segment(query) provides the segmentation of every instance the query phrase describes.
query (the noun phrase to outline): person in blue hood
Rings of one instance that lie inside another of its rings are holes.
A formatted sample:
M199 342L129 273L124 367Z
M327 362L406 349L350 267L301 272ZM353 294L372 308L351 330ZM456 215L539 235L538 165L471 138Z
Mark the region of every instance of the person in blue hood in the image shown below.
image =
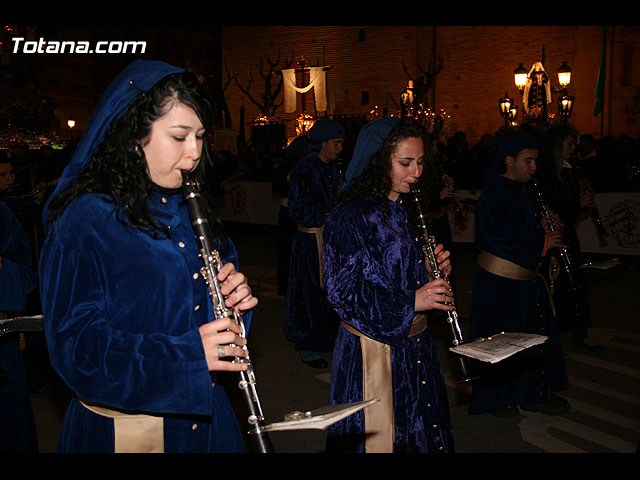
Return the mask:
M339 122L323 117L318 120L309 131L311 143L307 153L290 172L288 212L291 219L297 226L291 241L290 268L285 310L284 331L286 338L294 344L302 361L313 368L324 369L329 366L322 354L332 350L337 326L335 315L327 304L322 275L322 234L329 207L340 189L341 177L338 160L345 139L345 129Z
M200 179L205 178L210 106L194 74L163 62L136 60L123 70L109 86L93 112L85 133L43 212L47 233L40 261L40 284L46 334L52 365L73 392L58 442L59 452L244 452L242 436L225 390L216 382L215 371L245 369L245 364L228 362L224 357L246 356L246 341L234 321L215 319L207 285L201 275L202 260L181 190L183 170L190 171ZM214 209L209 209L209 219L224 265L218 274L228 305L243 312L247 329L256 303L245 276L239 272L236 248L223 231Z
M325 276L328 300L341 319L333 355L330 399L333 405L375 399L379 401L330 426L327 438L327 451L361 453L454 453L453 433L442 365L426 318L432 313L451 309L452 296L450 286L445 280L431 278L425 261L424 238L406 208L403 197L422 175L426 152L424 147L425 129L414 120L388 117L367 123L360 131L351 161L345 175L345 186L327 220L323 235ZM440 267L447 275L451 273L450 254L439 244L435 250Z

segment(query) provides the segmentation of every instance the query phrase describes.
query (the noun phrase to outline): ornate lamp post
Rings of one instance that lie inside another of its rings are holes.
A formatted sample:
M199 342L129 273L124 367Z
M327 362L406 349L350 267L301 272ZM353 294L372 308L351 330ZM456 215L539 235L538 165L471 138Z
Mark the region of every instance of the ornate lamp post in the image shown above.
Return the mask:
M568 95L567 88L571 80L572 71L565 60L558 70L558 81L561 87L558 99L558 111L560 116L566 124L573 110L574 97Z

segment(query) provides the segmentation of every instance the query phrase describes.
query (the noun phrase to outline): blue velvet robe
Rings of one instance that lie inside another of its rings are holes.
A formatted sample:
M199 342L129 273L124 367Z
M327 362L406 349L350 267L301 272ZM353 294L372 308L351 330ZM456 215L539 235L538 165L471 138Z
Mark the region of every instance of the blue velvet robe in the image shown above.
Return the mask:
M479 380L474 381L469 409L469 413L481 413L498 409L510 405L537 403L545 398L549 390L559 390L569 386L556 322L550 303L547 288L543 279L539 274L533 280L513 280L495 275L476 265L473 285L469 341L505 331L535 333L551 337L541 346L531 348L499 363L491 365L478 363ZM497 175L483 190L476 207L476 247L534 272L542 265L545 239L538 206L534 193L522 183Z
M7 376L0 380L0 453L36 453L38 448L35 424L18 333L8 333L0 337L0 371ZM18 219L5 203L0 202L0 257L2 257L2 268L0 272L0 312L8 312L4 315L21 312L25 307L28 295L37 285L36 271L33 267L29 242L26 234Z
M438 353L428 328L418 335L407 338L414 317L415 291L429 280L424 261L423 240L408 218L403 203L366 197L340 203L329 216L324 233L324 266L328 300L343 321L363 334L391 346L392 381L395 422L395 453L454 452L453 434L443 372ZM362 358L359 337L340 326L333 355L331 387L331 404L362 401ZM327 451L348 452L364 452L364 410L329 427Z
M325 301L325 295L320 283L320 270L318 248L315 234L303 232L296 229L293 233L284 327L285 337L294 343L298 351L328 352L333 348L336 327L332 314ZM298 225L308 228L315 228L324 226L330 203L338 192L340 178L337 162L323 163L314 152L301 159L291 172L288 204L289 216Z
M223 387L212 383L198 329L201 324L212 320L211 302L205 283L199 273L202 264L187 211L180 194L165 195L153 193L150 211L172 231L171 238L154 239L142 232L129 228L116 219L113 206L104 196L84 195L69 206L49 233L42 251L40 268L42 300L47 338L52 365L71 389L81 398L116 409L161 414L164 418L165 452L243 452L242 440L235 417ZM77 399L72 399L60 435L58 449L62 452L112 452L114 447L113 420L88 411ZM235 250L232 245L227 260L236 262ZM248 326L251 313L244 316Z

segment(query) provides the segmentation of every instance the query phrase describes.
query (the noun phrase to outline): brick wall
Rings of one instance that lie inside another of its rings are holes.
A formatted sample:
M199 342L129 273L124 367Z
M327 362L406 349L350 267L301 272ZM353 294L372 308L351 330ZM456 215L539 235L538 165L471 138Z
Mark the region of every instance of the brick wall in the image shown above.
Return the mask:
M593 117L594 91L601 50L602 28L597 26L350 26L289 26L283 27L254 26L250 27L222 27L222 58L237 75L240 83L247 84L251 68L256 76L260 57L276 58L279 49L282 56L298 59L302 55L313 65L323 64L323 46L327 64L332 66L330 78L335 100L336 114L349 115L365 114L375 105L395 111L407 80L403 63L415 77L421 73L419 67L426 68L434 54L443 60L443 68L435 82L435 103L429 104L437 110L443 108L450 117L450 133L461 130L466 132L471 145L484 133L494 133L504 122L498 111L498 100L506 93L521 105L521 98L513 82L513 71L521 61L528 70L534 62L542 60L543 45L545 52L545 67L553 85L557 87L557 70L565 60L573 70L572 82L567 89L575 98L574 111L570 121L583 133L599 134L601 128L600 117ZM622 96L610 95L609 108L605 114L605 133L638 135L638 128L628 112L638 96L637 88L632 87ZM611 66L614 70L610 83L615 89L619 83L622 45L640 38L635 27L617 27L616 37L612 37ZM245 108L245 119L248 123L260 112L232 83L225 96L237 129L241 105ZM277 111L276 118L286 122L289 136L294 134L294 117L302 111L299 93L296 114L285 114L283 106ZM259 78L254 78L253 94L262 93L263 83ZM306 111L312 113L313 103L312 94L306 94ZM369 104L362 104L361 99L364 91L368 92ZM551 113L557 113L554 95L554 103L548 106ZM363 31L364 39L358 35Z

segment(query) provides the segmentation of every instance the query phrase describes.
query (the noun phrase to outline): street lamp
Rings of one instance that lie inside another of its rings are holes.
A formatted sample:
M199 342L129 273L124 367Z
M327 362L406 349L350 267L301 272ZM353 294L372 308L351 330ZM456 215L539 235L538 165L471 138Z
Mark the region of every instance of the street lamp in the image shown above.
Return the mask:
M73 140L72 130L75 126L75 119L72 117L70 117L67 123L67 124L70 129L70 139Z
M514 78L515 84L521 94L523 93L525 86L527 82L528 72L526 68L524 67L523 63L519 63L519 65L514 71Z
M559 83L564 90L567 87L571 80L571 72L572 72L571 68L567 65L567 61L563 61L563 63L558 70L558 79Z
M513 115L512 110L514 106L513 100L509 97L507 93L505 93L505 96L499 100L499 109L501 114L505 120L505 127L508 126L510 118ZM517 115L517 106L514 113Z
M567 122L569 117L571 114L574 100L574 96L563 95L558 98L558 110L559 114L565 123Z

